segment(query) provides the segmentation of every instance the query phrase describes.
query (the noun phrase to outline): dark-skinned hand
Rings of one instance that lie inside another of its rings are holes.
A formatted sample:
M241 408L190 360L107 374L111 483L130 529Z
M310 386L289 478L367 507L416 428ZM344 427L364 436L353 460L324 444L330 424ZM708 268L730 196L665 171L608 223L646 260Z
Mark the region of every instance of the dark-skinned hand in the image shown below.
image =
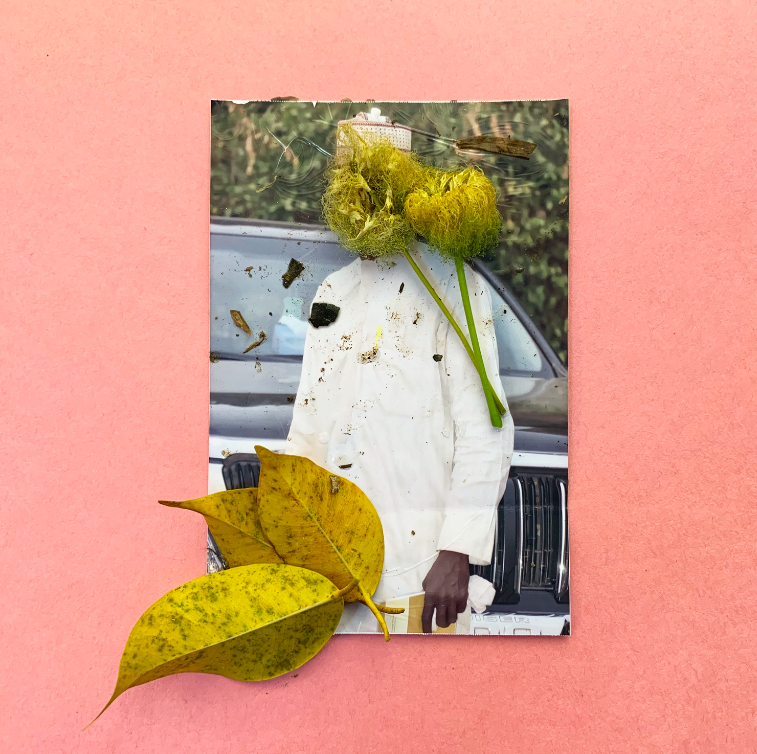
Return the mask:
M451 551L441 550L423 582L425 595L422 616L422 632L431 633L434 610L436 610L436 622L438 627L445 628L456 622L457 616L467 608L469 573L469 555Z

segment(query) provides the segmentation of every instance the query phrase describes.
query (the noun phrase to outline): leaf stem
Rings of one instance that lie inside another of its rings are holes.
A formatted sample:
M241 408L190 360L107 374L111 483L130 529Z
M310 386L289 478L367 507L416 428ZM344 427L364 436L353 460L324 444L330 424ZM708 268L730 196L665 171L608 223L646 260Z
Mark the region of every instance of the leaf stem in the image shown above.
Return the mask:
M351 591L354 587L358 585L359 581L358 577L354 577L352 581L346 586L340 590L331 595L330 600L335 601L341 598Z
M506 411L496 392L492 387L485 372L482 373L478 368L474 352L462 330L447 307L438 295L429 281L419 267L408 250L404 250L403 252L411 266L419 278L452 326L459 337L466 351L479 372L479 374L488 386L494 401L496 408L500 415L504 415ZM502 426L500 421L500 424L494 426Z
M503 427L501 416L498 411L494 399L494 392L487 378L471 307L464 265L463 257L455 257L455 262L461 295L473 351L474 362L479 374L489 410L492 425L499 428Z
M380 603L373 603L378 611L385 614L401 614L405 612L405 608L396 608L388 607Z
M383 631L386 642L390 641L390 635L384 617L373 602L370 596L361 584L358 584L358 589L363 598L364 604L366 604L377 619Z

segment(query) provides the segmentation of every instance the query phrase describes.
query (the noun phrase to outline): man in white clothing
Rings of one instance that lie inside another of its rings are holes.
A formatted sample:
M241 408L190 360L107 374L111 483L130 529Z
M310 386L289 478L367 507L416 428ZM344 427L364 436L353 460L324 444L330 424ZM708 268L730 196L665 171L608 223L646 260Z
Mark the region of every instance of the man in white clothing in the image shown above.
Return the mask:
M469 564L489 564L492 554L497 506L506 486L513 446L513 425L509 412L504 415L502 430L492 427L479 376L459 338L402 255L388 259L361 258L329 276L320 286L313 301L339 306L337 320L326 326L308 326L301 378L285 452L302 455L359 486L377 508L385 533L385 567L374 600L378 602L425 593L422 630L430 633L434 611L438 627L448 627L467 606ZM487 373L503 404L507 406L498 375L499 365L489 292L482 278L466 266L468 285ZM465 322L454 264L430 253L424 245L416 244L410 252L465 331ZM359 623L346 621L341 628L354 629ZM356 603L350 610L357 613L368 608Z

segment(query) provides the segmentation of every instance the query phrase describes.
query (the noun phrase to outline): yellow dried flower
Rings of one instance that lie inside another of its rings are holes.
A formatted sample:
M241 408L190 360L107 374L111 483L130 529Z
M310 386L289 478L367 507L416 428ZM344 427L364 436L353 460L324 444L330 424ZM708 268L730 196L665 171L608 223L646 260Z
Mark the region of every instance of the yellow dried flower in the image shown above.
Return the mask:
M496 192L490 180L477 167L470 167L458 172L448 172L428 168L426 181L423 187L411 193L405 202L405 214L412 229L427 240L429 244L446 256L467 259L484 253L497 244L501 227L501 219L496 202Z

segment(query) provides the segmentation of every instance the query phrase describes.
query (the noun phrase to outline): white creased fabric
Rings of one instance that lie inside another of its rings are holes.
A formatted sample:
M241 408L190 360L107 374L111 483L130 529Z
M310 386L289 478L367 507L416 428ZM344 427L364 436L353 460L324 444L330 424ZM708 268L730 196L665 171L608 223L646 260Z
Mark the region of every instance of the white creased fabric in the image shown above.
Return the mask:
M301 380L285 452L304 456L357 484L375 505L381 519L385 538L384 572L374 599L381 601L422 592L422 582L440 549L468 553L471 564L489 564L493 545L496 507L504 491L512 455L514 430L509 411L503 418L503 429L492 428L479 377L460 340L403 255L388 261L357 260L329 276L320 286L314 300L340 306L338 318L331 326L307 329ZM467 283L487 372L505 407L506 401L498 375L498 359L489 292L480 276L466 266ZM465 319L454 264L431 254L418 243L412 255L466 333Z
M474 611L479 614L483 613L493 602L496 595L496 591L494 585L490 582L477 575L470 576L468 592L468 605Z

